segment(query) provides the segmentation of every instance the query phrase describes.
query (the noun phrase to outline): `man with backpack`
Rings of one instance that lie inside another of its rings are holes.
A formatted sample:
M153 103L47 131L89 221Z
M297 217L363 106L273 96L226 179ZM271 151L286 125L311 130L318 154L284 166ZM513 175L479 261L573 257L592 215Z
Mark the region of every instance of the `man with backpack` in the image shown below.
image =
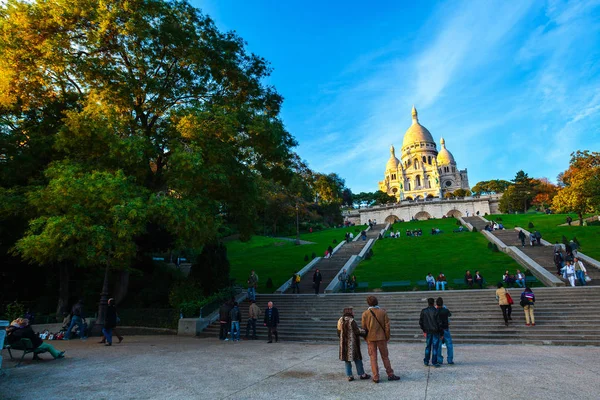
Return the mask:
M292 289L292 293L295 293L300 294L300 285L301 277L298 273L294 273L292 277L291 287Z

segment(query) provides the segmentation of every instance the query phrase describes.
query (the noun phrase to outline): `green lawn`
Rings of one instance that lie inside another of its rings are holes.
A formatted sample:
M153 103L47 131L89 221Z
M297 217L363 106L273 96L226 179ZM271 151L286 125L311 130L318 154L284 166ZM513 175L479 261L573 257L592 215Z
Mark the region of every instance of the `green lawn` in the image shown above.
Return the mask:
M367 226L357 226L346 229L336 228L310 233L301 234L301 240L313 242L315 244L296 245L291 241L260 236L255 236L249 241L244 243L237 240L226 242L229 260L231 264L231 277L235 279L237 283L245 284L250 271L254 269L259 277L258 293L266 293L273 292L296 272L303 268L308 263L304 259L306 254L311 259L313 251L316 256L322 256L329 245L333 247L343 240L346 232L352 231L355 235ZM269 289L265 288L268 278L272 279L273 287ZM333 243L334 238L338 243Z
M512 258L501 252L493 252L487 248L488 242L481 233L472 233L467 231L462 233L452 233L457 227L455 218L422 221L414 221L394 224L394 231L399 230L402 234L401 238L378 240L373 249L374 256L369 260L362 261L356 269L355 273L359 282L368 282L371 289L380 287L382 282L408 280L412 281L411 290L418 280L424 280L429 271L436 277L441 271L445 274L451 288L453 279L463 279L466 270L479 270L488 285L494 285L501 279L503 272L507 269L514 273L517 268L523 270ZM414 230L420 228L424 231L422 237L409 237L405 236L406 229ZM431 230L434 226L440 229L445 233L438 235L431 235Z
M564 223L568 214L503 214L501 215L489 215L485 217L489 220L495 220L500 217L505 228L510 229L519 226L530 231L528 227L529 222L533 223L535 229L539 230L544 239L552 243L556 241L562 242L563 234L569 241L575 236L581 245L580 251L587 255L596 259L600 259L600 225L578 226L558 226ZM570 214L574 221L577 218L575 214Z

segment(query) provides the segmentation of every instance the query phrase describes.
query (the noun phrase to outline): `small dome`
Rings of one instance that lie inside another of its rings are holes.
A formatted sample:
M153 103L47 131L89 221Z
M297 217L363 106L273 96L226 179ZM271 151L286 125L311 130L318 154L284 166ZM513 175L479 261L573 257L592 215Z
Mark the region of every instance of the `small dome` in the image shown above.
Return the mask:
M398 166L400 162L398 158L397 157L396 159L394 146L392 145L390 149L390 157L387 163L386 167L386 171L390 171L390 170L394 171L398 169Z
M438 154L437 157L437 164L440 165L456 164L455 160L452 154L446 149L445 145L445 141L442 137L441 140L441 149Z
M412 114L412 124L405 133L402 146L403 148L414 143L426 142L435 143L431 134L427 129L418 122L418 114L416 109L413 105Z

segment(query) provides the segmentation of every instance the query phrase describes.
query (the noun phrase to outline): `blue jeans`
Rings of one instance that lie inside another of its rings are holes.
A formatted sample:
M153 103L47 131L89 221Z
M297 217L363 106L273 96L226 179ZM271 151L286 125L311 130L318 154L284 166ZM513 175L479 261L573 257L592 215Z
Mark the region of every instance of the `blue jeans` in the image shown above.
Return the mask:
M342 292L346 292L347 286L347 282L345 281L340 281L341 286L340 288Z
M445 287L447 283L446 281L437 281L436 284L436 290L440 290L440 285L442 288L441 290L445 290Z
M581 285L584 286L586 285L585 276L584 272L581 270L577 270L576 273L576 275Z
M71 335L72 330L75 325L77 325L79 329L79 334L80 338L84 338L85 336L85 331L83 322L81 317L79 316L72 316L72 318L68 329L66 333L64 338L65 340L69 340Z
M452 338L449 329L445 329L443 335L447 348L447 362L449 363L453 363L453 349ZM441 346L442 345L442 341L440 339L439 343L438 352L438 363L441 364L443 363L443 358Z
M253 287L249 287L248 290L248 299L251 300L256 300L256 289Z
M428 282L428 286L429 290L433 290L435 287L435 283L433 282Z
M426 333L426 342L425 353L424 364L429 365L430 355L431 357L432 364L438 364L438 353L440 345L440 337L439 333Z
M354 362L356 366L357 373L360 377L361 376L365 374L362 360L354 360ZM348 361L345 361L345 364L346 374L348 377L353 376L352 369L352 362Z
M240 340L240 322L238 321L232 321L231 324L231 334L232 340Z
M103 328L102 331L106 339L106 342L110 344L112 344L112 329L110 328Z
M525 280L523 279L520 280L518 279L515 281L520 288L526 287L525 286Z

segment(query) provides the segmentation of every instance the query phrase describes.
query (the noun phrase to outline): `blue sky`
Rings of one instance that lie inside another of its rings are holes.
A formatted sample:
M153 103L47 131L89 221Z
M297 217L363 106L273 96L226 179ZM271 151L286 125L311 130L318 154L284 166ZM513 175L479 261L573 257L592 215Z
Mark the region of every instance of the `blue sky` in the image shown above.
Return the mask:
M400 149L404 133L411 123L411 106L417 107L421 124L428 128L437 142L443 136L459 167L468 169L471 187L480 181L499 178L510 180L520 168L533 177L546 177L555 182L557 174L567 168L571 152L580 149L600 151L600 0L560 1L383 1L379 2L331 1L274 1L190 0L213 18L221 30L234 30L247 41L249 50L267 59L274 70L269 80L285 98L282 117L287 128L299 142L297 151L314 171L339 173L354 192L377 190L377 182L382 179L391 144Z

